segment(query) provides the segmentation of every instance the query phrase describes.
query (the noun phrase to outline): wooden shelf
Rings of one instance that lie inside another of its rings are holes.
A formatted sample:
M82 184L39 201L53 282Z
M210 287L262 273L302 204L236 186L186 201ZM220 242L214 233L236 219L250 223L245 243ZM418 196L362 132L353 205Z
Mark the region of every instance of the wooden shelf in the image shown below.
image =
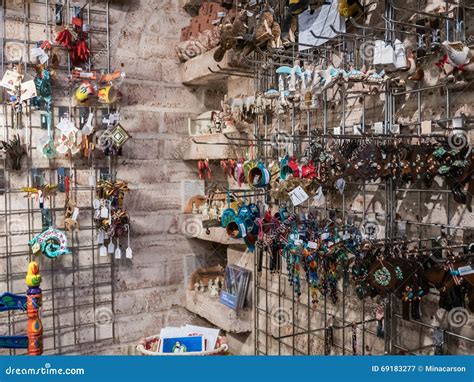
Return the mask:
M253 322L251 309L244 309L237 312L220 303L218 297L211 297L208 292L198 292L191 290L186 290L186 309L199 316L207 320L219 328L227 332L236 333L246 333L251 332Z
M182 232L186 237L199 239L201 240L213 242L225 245L243 245L244 243L243 239L234 239L229 237L224 227L215 227L209 228L210 233L208 235L205 228L203 228L202 223L203 220L208 220L203 215L199 214L182 214L182 223L181 221Z

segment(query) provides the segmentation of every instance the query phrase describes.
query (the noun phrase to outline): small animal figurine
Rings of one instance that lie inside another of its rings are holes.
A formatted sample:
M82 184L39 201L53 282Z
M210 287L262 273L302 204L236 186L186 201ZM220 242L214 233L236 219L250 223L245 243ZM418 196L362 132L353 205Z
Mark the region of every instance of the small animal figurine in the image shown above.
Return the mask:
M213 282L211 283L213 284L209 285L209 292L211 297L218 297L219 295L219 287L218 280L217 282L212 280L209 280ZM217 280L219 279L215 279Z

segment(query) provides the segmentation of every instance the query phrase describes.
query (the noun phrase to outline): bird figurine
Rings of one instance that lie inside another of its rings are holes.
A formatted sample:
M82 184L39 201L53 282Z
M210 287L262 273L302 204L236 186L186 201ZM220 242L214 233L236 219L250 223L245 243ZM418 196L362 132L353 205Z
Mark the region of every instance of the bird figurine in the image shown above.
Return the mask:
M358 0L339 0L339 11L340 15L346 18L357 18L364 14L364 9L363 7Z
M39 267L37 261L33 261L28 264L28 269L25 281L28 287L32 288L36 288L40 286L42 279L41 275L39 273Z
M409 53L407 59L409 67L408 71L407 72L408 76L408 80L410 80L416 82L422 81L424 78L424 71L421 67L416 65L416 61L413 52Z
M449 62L458 69L462 70L463 66L469 63L472 56L472 54L469 47L465 45L461 42L454 42L444 41L442 44L444 50L447 56Z
M234 20L232 27L232 34L234 39L237 40L242 40L247 32L248 28L248 14L246 10L242 10L242 11L238 13Z
M274 22L274 13L271 7L268 6L259 14L257 24L255 28L255 32L254 39L255 43L257 46L268 41L272 39L274 35L272 29Z
M271 30L273 37L269 44L270 44L271 49L282 49L283 45L281 37L281 28L279 24L275 21L272 26Z
M224 58L225 54L228 50L232 48L236 45L236 41L233 37L233 25L229 18L226 18L219 27L220 31L220 39L219 46L214 53L214 60L219 63Z

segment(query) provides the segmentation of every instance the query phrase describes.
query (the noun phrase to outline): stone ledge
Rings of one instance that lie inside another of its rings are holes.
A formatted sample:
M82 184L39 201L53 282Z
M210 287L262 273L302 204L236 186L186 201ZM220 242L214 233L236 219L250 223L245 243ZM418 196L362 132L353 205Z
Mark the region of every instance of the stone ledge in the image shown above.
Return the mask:
M230 53L227 52L222 62L218 63L214 60L213 56L217 48L214 48L204 53L185 62L182 67L182 80L183 84L193 86L211 84L215 85L216 82L221 81L226 81L228 77L228 74L222 72L221 68L225 70L230 68L229 61L230 63ZM214 73L209 70L210 68Z
M193 313L204 318L219 328L227 332L236 333L244 333L251 332L253 323L252 316L252 309L247 309L241 310L237 312L220 303L218 298L211 298L208 293L188 290L186 292L186 308Z

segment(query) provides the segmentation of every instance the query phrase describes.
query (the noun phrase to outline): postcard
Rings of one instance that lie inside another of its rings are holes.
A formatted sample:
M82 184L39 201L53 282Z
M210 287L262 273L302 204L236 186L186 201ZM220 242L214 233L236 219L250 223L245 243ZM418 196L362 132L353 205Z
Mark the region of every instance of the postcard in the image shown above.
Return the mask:
M190 336L186 337L162 338L161 351L163 353L179 353L202 352L204 349L204 336Z

